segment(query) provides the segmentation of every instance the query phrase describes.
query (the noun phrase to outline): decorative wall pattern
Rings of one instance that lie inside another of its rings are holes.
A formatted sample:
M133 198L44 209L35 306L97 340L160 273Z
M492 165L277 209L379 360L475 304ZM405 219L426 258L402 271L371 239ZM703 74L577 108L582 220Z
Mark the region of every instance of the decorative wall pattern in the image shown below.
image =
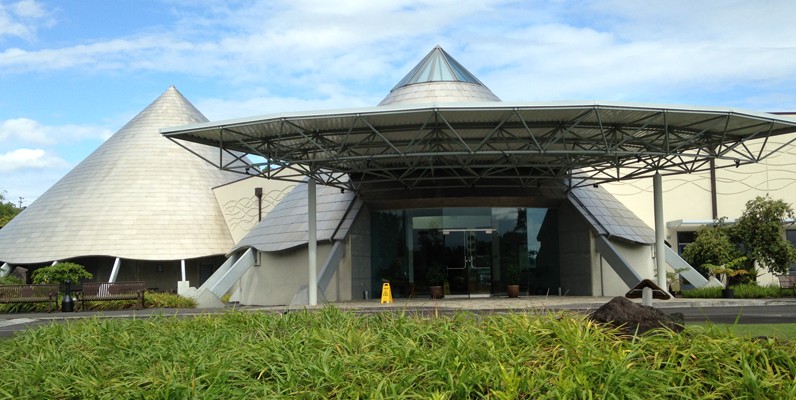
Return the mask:
M258 222L258 200L255 195L250 197L227 201L223 206L223 213L231 230L241 230L250 231ZM267 210L271 209L293 188L290 186L263 192L261 204L264 216Z
M789 142L796 139L796 134L773 137L765 143L766 149L780 148L777 152L755 164L740 165L737 169L733 164L719 164L716 173L716 200L718 217L737 218L743 210L746 202L758 196L769 196L776 199L783 199L788 202L794 202L796 197L796 144ZM710 173L704 172L691 174L663 177L664 217L665 221L684 220L712 220ZM599 185L605 187L616 197L652 227L654 220L652 202L652 179L642 179ZM753 152L764 144L762 140L757 140L745 144Z

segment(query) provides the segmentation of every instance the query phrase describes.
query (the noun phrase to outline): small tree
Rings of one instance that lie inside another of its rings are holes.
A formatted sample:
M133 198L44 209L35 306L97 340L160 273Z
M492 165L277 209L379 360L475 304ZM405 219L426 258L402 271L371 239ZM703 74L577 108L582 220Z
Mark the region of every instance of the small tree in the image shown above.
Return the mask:
M796 250L785 237L785 230L783 226L783 219L795 217L791 205L781 200L774 200L768 197L758 197L746 203L746 209L733 227L731 234L734 241L738 243L752 263L756 262L763 267L767 268L772 274L786 274L791 263L796 262Z
M703 228L697 231L694 242L686 246L682 254L683 258L698 270L702 275L707 277L711 273L708 265L725 265L742 256L743 254L736 244L732 241L730 229L726 226L722 224L723 219L718 226Z
M745 256L741 256L723 265L715 266L717 265L707 264L703 265L703 267L709 268L711 274L721 275L721 282L724 284L725 288L729 288L733 278L741 276L749 275L750 271L742 268L747 259Z
M5 190L0 193L0 228L4 227L7 223L22 211L22 209L17 207L13 202L6 201L5 194Z
M83 266L75 263L65 262L37 269L32 274L32 280L34 284L63 284L66 280L70 280L72 283L76 283L83 279L90 279L94 276L85 270Z

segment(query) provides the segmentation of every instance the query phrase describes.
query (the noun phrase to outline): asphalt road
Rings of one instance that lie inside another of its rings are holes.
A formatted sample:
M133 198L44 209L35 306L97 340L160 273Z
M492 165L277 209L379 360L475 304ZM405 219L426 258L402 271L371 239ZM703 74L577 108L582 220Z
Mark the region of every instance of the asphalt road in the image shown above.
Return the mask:
M49 323L49 321L45 322L40 320L30 320L26 318L16 319L4 320L0 321L0 338L5 338L13 336L16 333L21 331L25 329L34 328L41 325Z
M737 322L741 324L761 324L796 323L796 306L790 305L771 305L767 306L756 306L738 307L734 306L722 307L711 307L667 308L662 310L668 314L678 312L684 315L686 323L691 322L698 322L709 321L715 323L720 323L729 324Z

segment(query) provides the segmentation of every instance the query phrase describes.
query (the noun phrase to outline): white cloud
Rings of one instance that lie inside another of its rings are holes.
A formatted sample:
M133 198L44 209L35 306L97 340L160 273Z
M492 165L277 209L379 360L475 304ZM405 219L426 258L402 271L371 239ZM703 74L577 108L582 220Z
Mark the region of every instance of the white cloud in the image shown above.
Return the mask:
M42 6L34 0L21 0L16 3L12 3L10 7L14 12L17 15L24 18L34 18L38 19L47 17L48 13Z
M109 129L91 126L70 125L52 126L44 125L34 120L26 118L16 118L3 121L0 121L0 140L16 139L19 141L44 145L49 145L85 139L99 139L104 140L111 136L112 132Z
M414 0L379 2L251 1L244 6L171 0L169 4L175 19L167 26L143 26L140 34L55 48L36 49L10 48L0 52L0 74L72 70L93 73L164 73L207 77L234 90L253 86L269 88L269 97L284 97L285 104L303 103L337 107L357 106L357 99L381 98L434 44L441 44L505 100L600 99L634 101L665 100L695 91L706 93L744 84L782 88L783 94L796 86L794 44L796 26L787 19L796 12L796 2L777 0L761 3L676 0L651 4L617 0L578 2L578 7L558 2L530 3L500 0L477 2ZM13 14L42 18L47 13L31 6L29 11L17 11ZM265 103L262 94L226 102ZM38 5L33 1L16 3L20 5ZM330 99L350 101L343 104Z
M761 11L750 12L750 19L744 26L732 22L752 7L739 7L734 14L714 17L701 7L697 16L690 15L688 7L673 7L666 1L667 12L643 12L637 2L620 2L616 7L608 4L602 14L593 14L593 20L577 26L559 17L559 22L529 25L505 32L505 40L476 45L473 51L483 55L469 68L487 70L478 76L504 100L540 100L587 99L637 101L680 101L696 94L702 98L714 93L728 93L737 87L776 88L796 88L793 72L796 68L796 57L789 57L796 49L792 43L779 39L765 40L771 30L760 17ZM786 24L777 27L777 37L796 37L796 25ZM716 7L713 13L726 14L724 7ZM721 101L743 103L741 99L726 98ZM602 26L592 22L607 20ZM787 7L795 12L794 3ZM771 16L775 21L783 18Z
M38 28L50 26L55 22L49 15L49 12L40 4L34 0L21 0L7 4L0 2L0 39L4 36L12 36L30 40L34 39Z
M171 2L176 20L168 26L147 27L144 34L41 50L13 48L0 52L0 73L67 70L92 71L143 71L209 77L237 89L250 86L269 87L273 97L285 96L285 104L303 103L337 107L357 106L356 99L380 97L434 45L441 44L505 100L596 99L637 101L664 100L689 91L717 91L746 82L784 88L796 86L792 73L796 68L792 38L796 36L796 26L786 19L796 11L796 2L777 0L763 4L743 2L684 1L656 3L622 1L582 2L576 7L556 2L533 4L511 1L472 2L411 0L395 2L351 1L342 3L312 1L252 2L238 8L212 3ZM237 100L240 104L270 102L259 96ZM343 105L329 99L352 101Z
M286 97L262 96L248 97L244 99L234 99L210 98L193 102L202 111L212 121L265 115L277 113L310 111L329 110L344 108L367 107L375 106L382 98L366 98L341 96L337 95L321 99L303 99Z
M643 2L619 0L610 0L590 3L590 10L597 13L596 17L610 16L611 30L622 33L622 37L631 40L666 40L674 43L699 41L714 43L734 43L740 48L748 46L763 47L794 46L792 17L796 6L792 0L770 0L755 2L740 0L715 0L711 1L673 0L662 2Z
M0 191L4 190L7 191L7 199L13 199L15 202L19 197L23 197L23 205L28 205L60 179L68 172L70 166L60 165L56 165L52 167L19 169L10 173L0 172L2 179L0 182Z
M10 138L16 138L22 141L40 144L54 144L55 140L47 134L45 127L33 120L26 118L17 118L0 122L0 140L6 140Z
M8 172L17 170L30 169L57 168L62 168L68 166L68 163L63 159L49 155L44 149L33 149L21 148L5 153L0 154L0 172Z
M275 6L270 2L259 2L237 9L203 8L191 13L184 11L172 25L147 29L147 33L91 43L81 43L66 47L35 50L11 48L0 53L0 71L15 73L62 70L76 67L92 70L142 70L175 72L206 76L218 76L232 81L263 82L264 76L278 82L285 77L307 76L328 81L331 77L359 79L383 73L391 60L400 59L409 38L433 37L445 29L460 22L460 18L476 15L489 7L489 2L467 3L448 1L361 2L352 1L343 5L312 2L284 2ZM425 47L429 49L435 44L432 40Z

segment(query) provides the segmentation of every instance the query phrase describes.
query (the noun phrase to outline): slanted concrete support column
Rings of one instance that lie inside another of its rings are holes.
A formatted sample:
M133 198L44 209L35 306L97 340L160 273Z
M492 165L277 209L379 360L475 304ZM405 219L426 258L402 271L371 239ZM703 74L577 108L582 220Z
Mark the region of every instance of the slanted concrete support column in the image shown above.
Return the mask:
M308 286L308 303L312 306L317 305L317 233L316 222L317 218L316 213L316 181L310 176L308 183L308 259L309 257L308 266L309 277Z
M13 268L7 263L3 263L3 264L0 268L0 277L4 277L9 275Z
M662 290L667 290L667 285L665 263L665 230L663 212L662 179L660 174L656 173L653 177L653 195L654 211L655 233L655 256L657 280L658 285Z
M113 283L116 281L120 267L120 258L116 258L114 262L113 266L109 280L109 283Z
M183 281L187 281L186 276L186 272L185 259L181 260L181 280Z

